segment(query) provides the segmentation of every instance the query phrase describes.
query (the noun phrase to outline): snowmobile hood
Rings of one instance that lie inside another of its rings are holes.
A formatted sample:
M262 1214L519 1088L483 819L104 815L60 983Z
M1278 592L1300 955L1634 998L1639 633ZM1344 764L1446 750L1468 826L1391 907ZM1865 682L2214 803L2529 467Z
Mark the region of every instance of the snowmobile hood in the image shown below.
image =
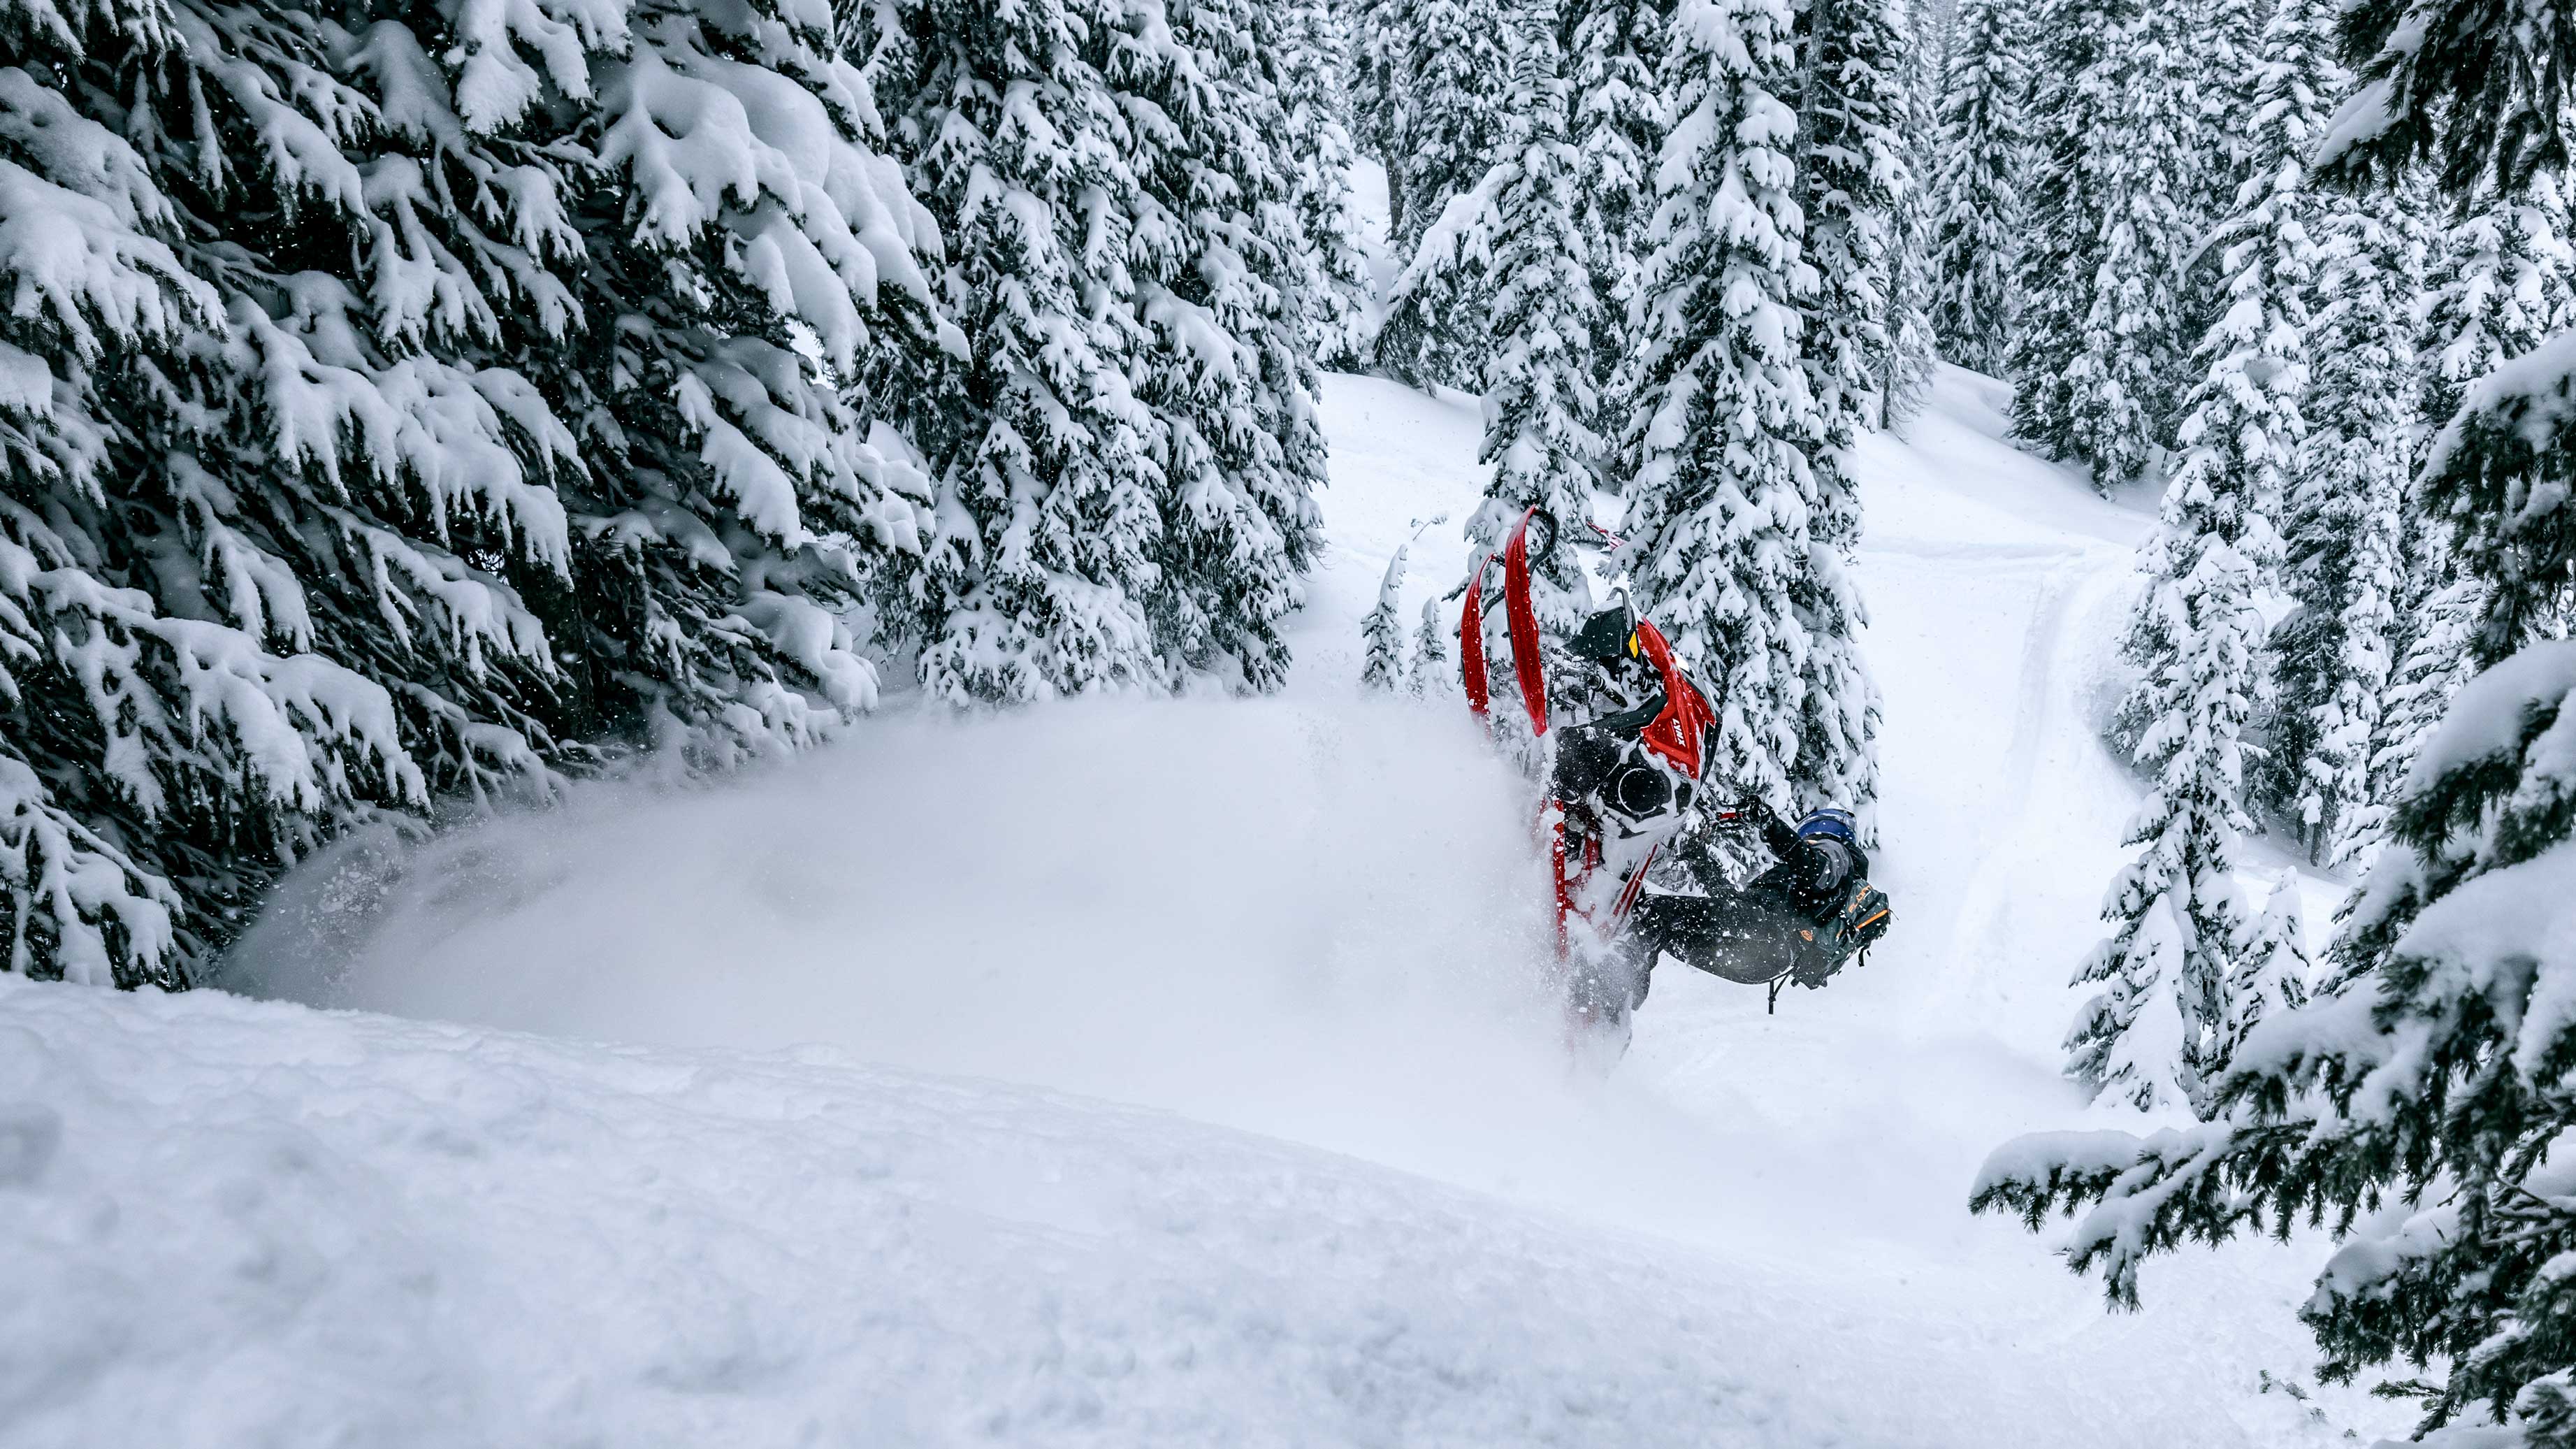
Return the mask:
M1638 620L1633 634L1645 662L1653 668L1662 681L1667 706L1641 733L1641 742L1695 781L1702 769L1705 732L1715 723L1715 712L1698 688L1684 676L1672 655L1668 641L1651 621Z

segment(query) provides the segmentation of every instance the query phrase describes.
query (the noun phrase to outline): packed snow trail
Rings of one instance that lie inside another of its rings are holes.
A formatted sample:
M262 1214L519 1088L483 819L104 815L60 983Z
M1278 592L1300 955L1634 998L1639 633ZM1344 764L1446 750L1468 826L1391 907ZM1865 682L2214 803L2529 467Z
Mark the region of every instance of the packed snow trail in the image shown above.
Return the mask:
M1336 484L1290 688L1277 700L1098 701L964 723L900 707L822 754L715 788L590 787L558 814L498 822L412 850L360 840L302 871L244 950L237 985L382 1015L194 996L128 997L0 979L0 1189L31 1252L0 1252L0 1443L432 1443L2320 1445L2402 1424L2402 1414L2337 1394L2320 1417L2257 1377L2304 1375L2313 1353L2291 1315L2322 1252L2251 1244L2151 1266L2146 1313L2116 1318L2017 1226L1965 1216L1963 1194L1984 1152L2015 1132L2082 1120L2056 1049L2135 789L2094 741L2139 516L1999 443L1994 385L1952 372L1910 441L1864 444L1869 660L1885 693L1882 877L1900 923L1866 968L1763 1014L1761 993L1665 967L1628 1060L1605 1085L1570 1080L1538 977L1545 895L1514 781L1480 747L1457 705L1359 698L1357 623L1412 519L1450 514L1416 551L1415 604L1464 566L1456 528L1478 492L1475 410L1362 378L1327 379Z

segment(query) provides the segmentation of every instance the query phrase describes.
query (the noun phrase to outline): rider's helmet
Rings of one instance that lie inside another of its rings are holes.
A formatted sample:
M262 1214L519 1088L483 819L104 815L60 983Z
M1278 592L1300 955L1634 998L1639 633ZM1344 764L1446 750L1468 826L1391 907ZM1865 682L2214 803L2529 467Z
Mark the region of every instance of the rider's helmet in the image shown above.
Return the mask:
M1850 812L1836 808L1823 808L1811 812L1797 827L1795 832L1799 839L1826 838L1837 840L1849 847L1857 848L1856 820Z

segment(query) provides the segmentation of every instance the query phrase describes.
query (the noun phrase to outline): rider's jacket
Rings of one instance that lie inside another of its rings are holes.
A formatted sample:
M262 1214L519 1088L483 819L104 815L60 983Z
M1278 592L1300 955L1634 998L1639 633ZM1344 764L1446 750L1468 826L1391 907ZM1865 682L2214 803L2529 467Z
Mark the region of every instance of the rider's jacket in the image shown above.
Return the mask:
M1753 814L1767 848L1780 862L1749 883L1744 893L1771 897L1804 919L1817 919L1841 905L1851 882L1867 878L1868 864L1866 853L1830 837L1802 837L1757 799L1738 804L1736 810ZM1716 891L1729 888L1705 839L1695 838L1680 843L1676 856L1705 889Z

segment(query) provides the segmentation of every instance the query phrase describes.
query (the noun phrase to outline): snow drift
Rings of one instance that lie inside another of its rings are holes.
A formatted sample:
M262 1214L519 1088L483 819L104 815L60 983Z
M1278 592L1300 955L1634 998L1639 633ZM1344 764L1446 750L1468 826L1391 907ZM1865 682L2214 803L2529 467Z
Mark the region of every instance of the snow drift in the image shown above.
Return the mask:
M1517 781L1477 741L1463 714L1394 702L1203 701L1088 703L964 721L928 711L871 723L843 746L718 790L591 786L563 810L501 821L412 848L366 839L305 870L232 959L229 985L304 1002L622 1042L757 1049L824 1042L877 1062L1056 1086L1296 1134L1374 1117L1389 1094L1444 1099L1522 1077L1555 1050L1559 1019L1540 993L1546 890Z
M0 1438L17 1449L87 1446L594 1444L1485 1445L1526 1442L1791 1446L1893 1442L1886 1404L1783 1398L1803 1354L1775 1324L1800 1298L1504 1209L1479 1195L1150 1111L856 1066L818 1049L765 1057L590 1047L366 1016L330 1016L216 996L128 998L0 976L0 1190L14 1251L0 1252ZM1709 1311L1727 1299L1764 1304L1761 1320Z
M1810 1262L1719 1262L1311 1149L1131 1107L860 1065L824 1048L761 1055L599 1046L196 994L125 996L0 976L0 1188L12 1250L0 1252L0 1440L17 1449L159 1446L745 1445L1754 1446L2222 1445L2242 1442L2218 1408L2135 1384L2111 1417L2072 1385L2105 1349L2042 1321L1998 1330L1962 1316L1954 1299L1869 1279L1818 1282Z

